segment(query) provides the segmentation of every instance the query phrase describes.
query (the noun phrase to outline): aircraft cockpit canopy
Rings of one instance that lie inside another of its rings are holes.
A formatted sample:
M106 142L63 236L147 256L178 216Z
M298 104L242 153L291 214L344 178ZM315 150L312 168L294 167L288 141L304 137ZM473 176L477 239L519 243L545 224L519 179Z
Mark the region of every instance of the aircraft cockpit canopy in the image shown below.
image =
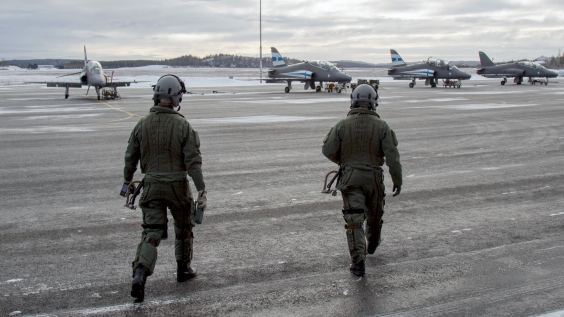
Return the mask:
M102 69L101 65L97 62L93 61L92 63L91 61L90 73L95 74L100 74Z
M518 64L523 66L530 67L536 69L545 69L545 67L537 63L526 61L521 61L516 64Z
M429 57L427 61L427 63L433 66L444 68L448 66L449 62L438 58L433 57Z
M323 68L325 70L330 71L334 71L334 70L338 71L338 68L333 64L329 62L325 61L310 61L309 64L311 64L311 65Z

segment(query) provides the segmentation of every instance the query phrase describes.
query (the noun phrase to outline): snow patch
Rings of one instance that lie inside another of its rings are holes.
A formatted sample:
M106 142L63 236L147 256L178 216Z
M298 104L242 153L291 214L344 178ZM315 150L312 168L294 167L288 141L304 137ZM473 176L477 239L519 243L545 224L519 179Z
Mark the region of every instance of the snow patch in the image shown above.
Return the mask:
M406 100L405 102L411 103L428 102L445 102L456 101L460 101L469 100L466 98L458 97L456 98L436 98L432 99L416 100Z
M562 311L556 311L549 313L541 315L536 316L539 317L564 317L564 310L560 310Z
M415 109L426 108L442 108L446 109L467 110L472 110L495 109L509 108L522 107L530 107L539 105L537 104L503 104L488 103L484 104L464 104L460 105L432 106L427 106L411 107Z
M245 103L262 104L270 103L281 104L318 104L332 102L345 103L350 102L350 98L315 98L311 99L282 99L260 100L253 100L245 101ZM225 102L238 102L235 100L222 100Z
M219 124L256 124L265 123L284 122L307 121L314 120L335 119L335 117L318 117L296 116L264 115L266 116L259 116L237 117L214 118L202 119L195 119L191 120L191 123Z
M75 119L88 118L97 117L101 115L102 114L76 114L72 115L52 115L34 116L26 117L21 120L32 120L51 119L65 119L63 120L70 119Z
M93 129L82 127L75 127L69 126L67 127L38 127L26 128L4 129L0 129L0 133L12 132L13 133L30 133L34 134L45 133L66 133L83 132L87 132L96 131Z
M10 284L22 281L24 280L22 278L18 278L16 279L11 279L1 283L0 284Z

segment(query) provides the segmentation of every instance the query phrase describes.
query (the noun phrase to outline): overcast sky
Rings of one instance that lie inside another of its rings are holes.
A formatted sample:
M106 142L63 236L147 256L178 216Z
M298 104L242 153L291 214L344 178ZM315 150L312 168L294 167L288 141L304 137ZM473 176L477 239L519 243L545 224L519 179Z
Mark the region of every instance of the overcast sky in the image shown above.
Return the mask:
M448 0L444 1L416 0L376 0L362 1L262 0L262 34L263 56L270 56L270 47L275 46L283 56L301 59L353 60L377 63L390 61L389 49L394 47L407 62L423 60L432 55L450 60L478 60L478 51L483 50L496 61L557 55L559 49L564 49L564 0ZM82 58L83 45L87 45L88 58L98 60L136 59L162 59L191 54L198 56L219 53L229 53L250 56L259 56L259 0L112 0L83 1L79 0L35 0L7 1L0 6L0 59L48 58Z

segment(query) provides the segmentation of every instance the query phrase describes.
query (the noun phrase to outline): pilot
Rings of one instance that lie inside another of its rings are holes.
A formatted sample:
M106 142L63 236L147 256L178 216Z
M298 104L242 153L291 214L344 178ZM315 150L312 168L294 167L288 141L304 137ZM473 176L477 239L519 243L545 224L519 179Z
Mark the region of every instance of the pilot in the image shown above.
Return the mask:
M377 94L373 87L367 84L361 84L354 89L351 95L351 108L346 118L338 122L329 132L323 141L322 152L330 160L340 166L340 175L337 187L341 192L343 201L343 214L348 245L351 258L350 272L357 276L363 276L365 272L365 264L366 254L373 254L381 241L381 232L385 192L382 167L384 162L388 165L393 184L393 197L400 194L402 183L402 167L400 163L400 157L397 147L398 143L395 133L379 116L375 111L377 104Z
M193 199L186 173L191 177L198 192L197 202L200 208L205 209L207 200L201 165L200 143L198 134L179 112L182 94L186 92L184 82L175 75L165 75L160 78L154 87L153 99L154 105L147 116L143 117L134 128L130 136L125 156L124 183L129 184L132 180L139 161L144 178L144 185L139 204L142 210L143 220L143 231L133 264L133 275L131 296L142 302L144 298L146 278L154 272L157 256L157 248L162 238L166 238L167 224L167 208L170 209L174 221L175 243L175 254L177 265L177 282L183 282L195 277L197 273L191 266L193 251L193 235L192 230L194 226Z

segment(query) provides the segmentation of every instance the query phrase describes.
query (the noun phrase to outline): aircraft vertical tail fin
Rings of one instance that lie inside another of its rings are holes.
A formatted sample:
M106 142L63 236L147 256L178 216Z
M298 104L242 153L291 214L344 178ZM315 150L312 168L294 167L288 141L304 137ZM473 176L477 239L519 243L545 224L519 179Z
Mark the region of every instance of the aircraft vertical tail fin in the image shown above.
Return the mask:
M391 58L392 62L392 66L403 66L407 65L401 57L397 52L396 50L392 49L390 49Z
M287 66L287 65L283 58L276 48L275 47L271 47L272 58L272 62L274 67L281 66Z
M84 46L84 58L85 66L86 66L88 61L87 59L87 55L85 45Z
M481 67L485 67L492 66L496 65L493 62L484 52L480 51L479 50L479 55Z

